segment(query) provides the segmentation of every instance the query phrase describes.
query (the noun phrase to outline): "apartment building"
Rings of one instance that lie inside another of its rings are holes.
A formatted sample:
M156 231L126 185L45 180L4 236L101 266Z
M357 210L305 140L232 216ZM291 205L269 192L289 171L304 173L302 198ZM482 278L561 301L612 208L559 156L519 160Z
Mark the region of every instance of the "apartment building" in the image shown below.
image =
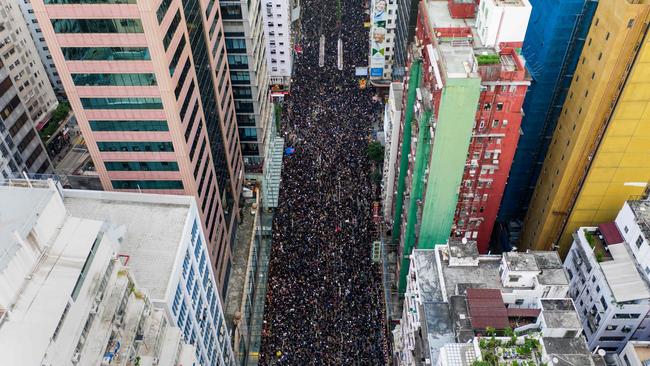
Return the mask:
M4 0L0 2L2 25L0 36L2 40L2 47L0 51L3 63L7 65L7 72L12 78L14 84L17 89L20 100L26 106L28 115L37 126L44 124L48 121L50 114L56 107L58 103L55 95L28 29L19 7L17 3L9 0Z
M527 1L502 2L484 1L475 13L464 13L464 18L455 18L447 1L428 0L420 3L416 36L417 43L410 51L409 72L404 84L402 117L400 131L400 146L394 203L393 243L399 242L401 255L399 292L404 292L405 277L408 272L408 257L414 247L426 249L445 242L449 236L477 240L480 253L487 253L491 235L520 133L521 107L529 82L524 60L517 53L524 36L531 7ZM502 12L500 19L484 15Z
M288 0L267 0L263 5L263 26L266 39L266 47L267 51L266 55L269 80L271 91L271 96L283 97L288 90L291 83L291 79L293 66L293 52L292 25L293 21L292 16L292 1Z
M60 98L65 98L65 93L55 65L44 37L42 34L42 30L34 13L33 7L30 0L18 0L14 3L17 3L24 18L33 41L48 78L55 93Z
M263 23L267 5L260 0L244 1L219 1L224 26L226 47L237 120L239 128L239 136L244 161L248 166L247 171L260 171L263 166L268 138L268 128L272 118L272 106L270 98L269 81L269 74L267 64L267 55L272 50L278 51L277 47L285 48L285 41L278 40L275 48L266 49L266 41ZM267 22L266 27L270 30L285 33L288 20L278 18ZM278 65L284 64L278 61Z
M543 353L549 354L560 352L554 342L566 342L571 345L567 354L580 354L584 357L590 354L581 335L582 327L571 299L566 298L568 291L568 279L556 252L507 253L503 255L479 255L476 242L464 240L450 240L448 244L431 249L417 249L413 251L404 301L402 319L393 332L396 365L471 365L473 361L486 361L485 355L489 350L475 337L512 337L516 332L520 335L541 332L541 338L535 338L543 345L547 338L562 338L548 341L551 346L544 351L544 345L537 350L542 354L532 362L549 362ZM452 354L468 353L467 363L454 363ZM523 356L518 360L513 356L512 361L527 364ZM522 337L513 343L525 343ZM591 364L578 362L581 366ZM493 364L504 364L503 360Z
M234 359L213 271L209 263L205 236L200 229L198 209L193 197L109 192L64 190L52 181L12 181L0 188L2 230L0 234L2 249L0 280L6 290L0 298L0 345L4 361L17 365L92 365L97 364L128 365L159 364L233 365Z
M398 6L397 1L379 0L373 0L370 15L370 35L369 46L370 50L369 61L369 74L371 83L378 86L389 87L392 79L392 73L396 44L395 44L397 21L397 14Z
M645 111L650 99L644 91L649 90L647 77L649 39L647 35L650 12L650 2L632 0L628 1L602 0L598 5L562 110L525 219L519 247L541 249L557 248L564 257L572 244L572 234L580 227L613 221L624 201L644 193L650 178L650 160L644 155L650 129Z
M103 186L105 190L190 195L195 197L199 207L202 229L207 237L211 263L214 267L219 288L225 293L231 259L229 243L234 234L240 192L243 180L243 167L221 19L221 13L217 2L195 0L184 2L176 0L140 1L136 0L70 3L62 0L34 0L32 4L67 95Z
M574 300L579 311L590 349L602 349L608 352L622 352L628 341L645 340L650 339L650 267L647 223L650 215L645 212L650 209L650 204L646 201L627 201L613 222L603 223L593 227L580 227L573 235L574 241L568 253L564 264L571 279L570 286L570 295Z
M27 172L34 173L44 173L51 172L51 162L36 129L36 125L46 123L50 113L57 105L57 101L35 49L24 20L16 3L2 0L0 5L0 172L5 179L13 173Z
M403 84L400 82L392 82L389 88L389 96L384 108L383 125L383 131L385 152L383 172L382 176L383 180L382 188L383 212L385 222L389 223L393 220L394 209L393 202L395 187L396 161L398 153L400 133L400 126L402 109L403 91Z

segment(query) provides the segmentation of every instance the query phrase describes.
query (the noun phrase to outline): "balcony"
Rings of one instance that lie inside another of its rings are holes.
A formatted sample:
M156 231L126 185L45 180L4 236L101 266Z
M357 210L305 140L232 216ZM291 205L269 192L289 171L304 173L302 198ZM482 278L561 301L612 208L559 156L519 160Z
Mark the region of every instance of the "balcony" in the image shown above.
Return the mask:
M498 54L480 54L481 50L477 50L478 73L483 81L495 81L499 80L504 81L527 80L529 77L526 72L526 70L519 56L514 49L509 48L505 48Z
M584 243L588 244L592 249L597 262L604 262L613 260L613 258L607 247L606 243L602 239L602 237L597 229L593 228L586 228L581 231L578 231L578 238Z

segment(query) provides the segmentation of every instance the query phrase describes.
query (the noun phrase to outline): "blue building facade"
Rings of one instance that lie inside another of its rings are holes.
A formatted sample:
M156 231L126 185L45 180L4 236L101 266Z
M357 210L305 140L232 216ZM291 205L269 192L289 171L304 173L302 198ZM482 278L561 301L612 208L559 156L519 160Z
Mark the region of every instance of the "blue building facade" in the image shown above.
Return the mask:
M508 222L523 219L535 187L544 159L561 111L588 32L598 3L597 0L529 0L533 7L522 50L532 80L523 105L524 116L522 121L520 138L499 212L497 234L503 241L503 234Z

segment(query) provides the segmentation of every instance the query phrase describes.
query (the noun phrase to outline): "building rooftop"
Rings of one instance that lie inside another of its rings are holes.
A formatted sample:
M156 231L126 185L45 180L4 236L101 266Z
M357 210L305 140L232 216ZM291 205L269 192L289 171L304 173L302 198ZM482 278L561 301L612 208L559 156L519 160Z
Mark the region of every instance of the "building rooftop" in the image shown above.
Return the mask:
M542 307L542 314L548 328L582 329L582 325L572 300L570 299L539 299Z
M426 2L429 19L433 28L448 28L467 27L472 28L476 26L476 20L472 18L465 19L461 18L452 18L449 9L447 0L430 0Z
M413 250L413 264L418 276L418 283L427 325L427 338L429 345L432 360L432 364L436 363L441 349L446 344L455 342L455 338L451 313L448 305L444 300L440 284L436 262L436 250Z
M533 253L509 252L502 254L508 267L512 271L539 271L540 269L537 263L536 257Z
M473 343L454 343L445 345L444 350L444 356L447 362L443 365L452 366L470 366L477 360L476 351Z
M499 6L508 7L506 6L517 7L521 7L526 6L526 2L525 4L523 0L493 0L495 4L495 5Z
M496 288L506 292L511 290L503 288L502 282L499 273L499 269L501 262L501 256L493 255L487 256L483 255L479 257L479 262L478 266L450 266L447 251L443 248L441 251L442 256L441 260L443 277L445 281L445 291L447 297L458 294L464 294L467 288Z
M650 239L650 200L636 200L634 201L627 201L635 216L637 224L639 225L643 233L646 238Z
M614 222L608 222L610 223L598 224L598 228L606 244L609 245L623 243L624 239L621 234L618 228Z
M14 233L16 233L22 238L26 237L33 227L42 211L51 198L56 192L52 190L44 189L35 189L5 186L0 186L0 272L6 266L18 250L20 246Z
M542 270L549 269L563 269L563 264L557 252L551 251L531 251L534 257L538 267Z
M457 258L469 258L476 259L479 257L479 253L476 241L467 241L466 239L464 243L462 239L453 238L449 240L448 244L449 248L449 256Z
M616 301L621 302L650 298L650 290L636 268L634 259L628 249L626 244L608 245L609 252L614 260L600 263L603 273L608 284Z
M64 203L72 215L106 221L113 227L124 227L124 235L121 241L121 253L130 255L129 266L139 285L147 290L152 301L164 299L176 260L183 257L177 255L189 212L192 197L186 196L145 195L137 193L110 192L110 196L103 192L64 190ZM163 277L159 274L169 274Z
M568 366L585 365L604 366L605 364L602 357L593 355L590 352L583 337L569 338L562 338L542 337L541 342L551 362L547 363L556 366Z
M485 329L489 327L500 329L505 329L509 327L508 314L499 289L477 289L467 289L467 301L473 329Z

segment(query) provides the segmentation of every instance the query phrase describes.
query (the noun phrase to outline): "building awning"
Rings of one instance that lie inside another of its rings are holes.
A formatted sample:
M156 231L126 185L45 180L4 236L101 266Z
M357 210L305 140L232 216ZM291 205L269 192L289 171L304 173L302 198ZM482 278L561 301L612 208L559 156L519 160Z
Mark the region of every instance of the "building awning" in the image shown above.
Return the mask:
M496 329L505 329L509 327L509 323L507 310L503 301L500 290L496 289L483 289L471 288L467 290L467 300L471 321L472 328L477 329L485 329L488 327L492 327Z
M604 240L607 245L616 244L622 243L624 240L619 231L618 228L614 222L608 222L610 223L605 223L598 225L598 228L603 237Z
M608 248L614 260L600 263L604 276L612 292L614 299L618 302L623 302L650 298L650 290L641 276L635 266L635 260L628 251L625 244L617 244L615 245L609 245Z

